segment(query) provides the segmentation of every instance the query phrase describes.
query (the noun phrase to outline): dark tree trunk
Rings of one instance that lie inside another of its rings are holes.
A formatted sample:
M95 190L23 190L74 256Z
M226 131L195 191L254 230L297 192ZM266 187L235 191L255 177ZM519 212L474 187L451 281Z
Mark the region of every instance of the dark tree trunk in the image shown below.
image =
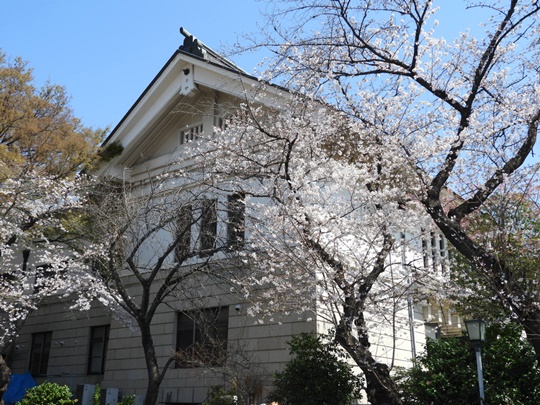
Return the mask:
M394 381L391 377L389 368L385 364L379 363L373 358L369 350L369 344L367 340L363 341L358 340L348 331L341 326L336 330L336 340L350 355L363 372L366 383L366 388L367 398L371 405L403 405L399 395L397 387Z
M155 379L151 379L149 378L147 386L147 392L145 398L144 405L153 405L157 404L159 392L160 384L159 382L155 381Z
M156 405L158 400L159 391L160 385L162 380L154 347L153 340L150 330L150 324L139 324L141 332L141 337L142 347L144 351L148 377L147 389L145 398L144 405Z
M373 405L401 405L402 402L398 394L398 391L394 381L390 376L389 370L387 366L383 364L376 364L370 369L363 370L366 381L366 391L369 402Z
M374 284L385 270L385 262L393 246L394 240L392 236L384 230L384 242L378 253L377 258L371 270L359 284L349 283L344 276L346 272L342 264L331 257L319 246L314 244L322 258L333 267L338 270L334 280L346 297L343 306L343 313L336 328L335 340L351 357L356 364L362 371L364 375L368 400L373 405L403 405L397 387L390 375L390 370L388 366L376 361L369 350L370 346L368 330L364 316L365 304Z
M7 388L10 379L11 371L7 365L3 357L3 356L0 355L0 405L4 405L3 396Z

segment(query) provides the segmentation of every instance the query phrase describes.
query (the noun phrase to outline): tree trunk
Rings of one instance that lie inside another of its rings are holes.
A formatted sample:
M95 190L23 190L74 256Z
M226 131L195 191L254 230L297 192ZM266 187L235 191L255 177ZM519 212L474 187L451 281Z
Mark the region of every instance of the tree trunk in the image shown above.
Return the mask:
M362 368L366 382L366 391L369 402L373 405L402 405L402 402L399 396L395 383L391 377L387 366L382 364L377 363L369 368Z
M338 327L336 334L336 340L351 356L355 362L361 369L365 377L367 398L371 405L403 405L399 395L397 387L394 381L391 377L389 368L385 364L379 363L373 358L369 350L365 345L342 327Z
M7 365L2 355L0 355L0 405L4 405L3 396L7 388L10 378L11 371Z
M147 389L145 398L144 405L156 405L158 400L159 390L162 378L160 373L152 337L150 330L150 325L148 324L139 323L139 327L141 331L141 337L142 347L144 351L148 377Z
M158 398L159 393L160 383L154 379L149 378L147 386L147 390L145 398L144 405L153 405L157 404Z

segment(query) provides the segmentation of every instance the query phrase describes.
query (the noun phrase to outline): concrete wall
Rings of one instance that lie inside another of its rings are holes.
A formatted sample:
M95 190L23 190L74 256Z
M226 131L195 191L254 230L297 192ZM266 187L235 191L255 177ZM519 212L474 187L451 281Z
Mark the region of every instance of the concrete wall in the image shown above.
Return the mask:
M19 336L9 348L8 355L8 363L15 373L25 372L29 366L33 333L52 332L52 338L47 375L42 377L35 377L37 382L49 381L67 385L74 391L77 385L85 383L95 384L101 381L102 375L87 375L90 334L92 326L110 325L110 316L96 304L88 312L69 311L70 302L57 302L43 305L26 320L25 325Z
M147 373L138 330L132 329L109 316L106 310L96 304L89 312L72 312L68 310L69 302L46 304L29 317L19 336L13 344L8 360L13 372L20 373L28 369L33 333L52 332L52 340L47 375L36 377L38 383L46 380L68 385L74 392L78 384L93 384L100 383L103 388L119 388L121 395L144 394L146 390ZM219 304L228 306L229 315L228 348L230 359L225 367L201 368L175 368L174 362L162 383L160 401L192 403L201 403L212 386L227 384L233 379L262 401L271 385L271 377L274 372L282 369L289 358L287 342L291 336L304 332L315 332L315 321L306 321L307 316L289 316L276 323L261 323L247 315L245 306L240 303L226 300L224 296L205 300L205 304L209 307ZM163 305L155 316L153 326L154 342L161 366L165 363L176 347L177 310ZM98 326L110 324L110 330L104 375L87 375L90 332L92 326Z

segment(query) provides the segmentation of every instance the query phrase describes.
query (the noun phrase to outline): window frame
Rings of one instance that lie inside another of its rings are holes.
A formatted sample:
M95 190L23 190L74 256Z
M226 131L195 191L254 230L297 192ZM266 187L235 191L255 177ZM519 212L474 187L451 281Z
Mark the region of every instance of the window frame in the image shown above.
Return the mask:
M245 193L234 193L227 196L227 237L226 242L228 249L235 250L242 248L245 243L245 212L246 208L245 199Z
M30 353L29 368L31 375L35 377L45 376L47 375L48 365L50 357L50 352L52 340L52 331L48 331L44 332L33 333ZM36 341L39 337L40 342Z
M179 216L176 221L176 231L175 236L178 240L174 250L174 258L176 263L182 262L191 254L192 250L191 242L192 234L191 228L194 222L193 215L193 208L192 204L186 204L180 208Z
M425 336L434 340L439 340L441 337L441 326L436 322L425 322L424 325L424 330Z
M223 366L226 359L229 334L229 306L219 306L177 313L176 338L176 351L183 354L183 358L176 357L175 368L190 368L210 366ZM201 325L201 320L208 321L207 325ZM205 358L209 354L209 358Z
M217 243L218 236L217 232L218 230L218 198L208 198L201 201L200 212L200 221L198 243L199 256L202 257L211 255L215 252Z
M110 325L99 325L90 327L90 333L88 354L87 371L87 375L103 375L105 370L105 364L106 362L108 345L110 329ZM101 343L102 343L102 352L100 356L94 356L95 345ZM94 359L99 359L101 362L101 366L99 371L94 371L93 369ZM104 328L103 336L98 337L94 336L96 331L101 329Z
M179 145L184 145L194 141L198 139L200 135L202 135L204 130L203 126L203 122L199 122L187 125L179 130L178 135L178 139Z

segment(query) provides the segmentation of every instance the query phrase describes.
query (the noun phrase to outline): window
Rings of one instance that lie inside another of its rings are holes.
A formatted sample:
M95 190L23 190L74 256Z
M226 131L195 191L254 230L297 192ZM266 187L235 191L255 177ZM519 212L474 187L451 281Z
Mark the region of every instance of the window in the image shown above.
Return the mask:
M227 219L223 225L219 225L219 233L220 237L218 245L218 198L206 198L195 204L188 204L180 208L174 231L177 244L174 250L174 258L176 263L182 263L195 251L200 257L211 256L219 248L239 249L244 245L245 239L245 195L241 193L234 193L227 197L226 206ZM196 223L196 228L191 228Z
M431 237L431 246L432 262L434 270L436 270L436 267L439 261L438 255L437 244L437 235L433 232L430 233Z
M441 335L440 327L438 323L429 322L425 322L425 334L427 338L432 338L430 339L436 340L440 339Z
M433 269L433 270L439 272L444 275L448 269L448 243L443 235L435 232L429 232L429 238L423 238L422 241L423 265L428 270L430 263Z
M217 129L222 130L226 129L226 127L225 122L223 118L217 115L215 115L213 121L214 128L219 128Z
M103 326L96 326L91 328L89 352L88 367L88 374L104 374L104 369L106 357L109 334L109 325L105 325Z
M201 217L199 241L200 256L211 255L216 246L217 232L217 199L207 199L202 201L201 210Z
M43 332L41 333L36 333L32 335L32 343L30 357L30 363L29 368L32 376L43 376L47 375L47 371L52 337L52 332Z
M176 367L195 367L207 365L211 365L216 366L223 365L226 359L228 332L228 307L224 307L208 308L190 312L178 314L177 335L177 354Z
M180 130L179 135L179 144L185 144L195 140L203 133L203 125L201 124L196 124L198 125L188 126L186 129Z
M446 240L441 234L439 241L439 253L441 265L441 270L443 274L445 274L447 270L447 249Z
M232 249L238 249L244 245L245 235L245 195L240 193L236 193L228 196L228 211L227 234L227 246Z
M175 248L175 262L183 262L187 256L191 253L191 228L193 221L192 205L186 205L181 208L179 217L176 224L176 232L177 244Z
M428 269L429 267L429 252L428 241L424 238L422 238L422 247L423 263L424 269Z

